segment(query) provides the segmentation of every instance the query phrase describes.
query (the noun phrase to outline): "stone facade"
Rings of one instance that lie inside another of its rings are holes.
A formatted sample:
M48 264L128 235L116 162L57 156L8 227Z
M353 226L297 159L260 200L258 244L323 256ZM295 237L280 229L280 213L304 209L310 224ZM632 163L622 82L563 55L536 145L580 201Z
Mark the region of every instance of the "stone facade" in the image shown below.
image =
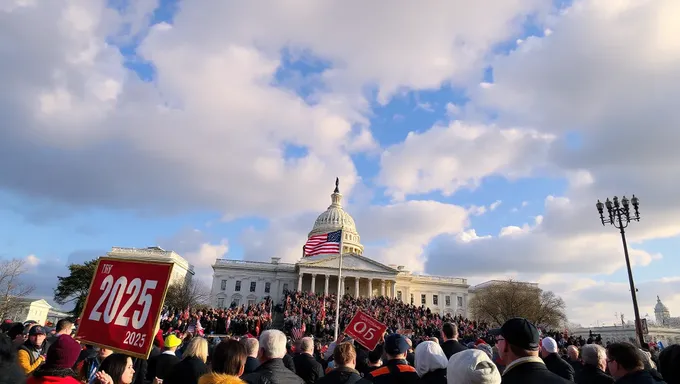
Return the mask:
M570 330L571 334L588 338L591 330L593 334L600 334L604 345L608 342L629 342L636 343L637 338L634 325L607 326L588 328L578 328ZM645 337L645 342L652 342L656 343L660 341L666 346L674 344L680 344L680 329L674 328L660 327L648 325L648 333Z
M24 299L18 299L14 309L15 310L8 314L7 318L15 322L19 322L23 323L27 321L34 321L43 326L45 325L50 311L52 307L45 299L40 299L22 298Z

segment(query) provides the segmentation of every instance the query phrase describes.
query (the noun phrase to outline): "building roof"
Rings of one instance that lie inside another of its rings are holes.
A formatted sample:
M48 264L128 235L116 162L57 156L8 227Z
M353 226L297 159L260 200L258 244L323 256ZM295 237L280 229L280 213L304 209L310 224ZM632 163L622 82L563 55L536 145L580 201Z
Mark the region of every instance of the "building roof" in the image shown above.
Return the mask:
M356 236L356 240L344 238L345 245L354 245L361 249L362 253L364 248L359 241L359 236L354 219L349 213L344 210L341 203L343 195L339 192L339 182L336 177L336 186L334 191L331 195L331 205L322 213L318 216L309 235L310 237L314 235L323 234L335 231L342 229L344 233Z

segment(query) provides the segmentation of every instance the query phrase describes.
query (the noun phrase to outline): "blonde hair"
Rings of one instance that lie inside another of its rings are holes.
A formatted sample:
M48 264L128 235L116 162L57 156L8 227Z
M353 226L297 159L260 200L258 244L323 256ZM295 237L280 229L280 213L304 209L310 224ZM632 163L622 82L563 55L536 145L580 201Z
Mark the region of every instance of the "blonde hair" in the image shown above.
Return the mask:
M205 338L199 337L193 337L187 346L183 354L183 359L190 357L195 357L201 359L204 363L207 361L208 353L208 344Z

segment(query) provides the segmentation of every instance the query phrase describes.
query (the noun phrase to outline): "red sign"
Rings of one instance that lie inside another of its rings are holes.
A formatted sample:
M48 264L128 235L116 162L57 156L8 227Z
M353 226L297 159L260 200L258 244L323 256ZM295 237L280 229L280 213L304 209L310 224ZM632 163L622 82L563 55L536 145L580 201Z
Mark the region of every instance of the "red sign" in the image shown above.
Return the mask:
M151 350L154 337L158 327L160 314L172 271L173 263L150 262L104 258L100 258L87 297L76 336L82 342L114 350L132 356L146 359Z
M362 311L358 311L343 332L354 339L369 350L373 352L387 328L387 326Z

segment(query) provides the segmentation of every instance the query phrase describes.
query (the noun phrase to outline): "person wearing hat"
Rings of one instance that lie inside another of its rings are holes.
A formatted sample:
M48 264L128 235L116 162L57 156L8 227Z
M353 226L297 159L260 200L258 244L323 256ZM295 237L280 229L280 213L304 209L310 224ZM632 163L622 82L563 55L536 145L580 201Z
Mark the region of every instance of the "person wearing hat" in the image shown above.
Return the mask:
M81 382L77 379L77 373L72 369L78 359L81 349L80 344L69 335L64 334L53 342L47 353L45 363L33 372L32 376L28 378L27 384L47 384L45 383L55 384L59 383L66 384L77 384Z
M176 355L176 351L182 343L181 339L174 334L170 334L165 338L163 352L159 355L148 361L147 380L152 382L154 378L162 379L163 380L167 378L175 365L180 361L179 357Z
M543 361L539 356L539 347L540 339L538 330L534 324L523 318L513 318L506 321L501 328L489 331L491 335L495 336L496 342L501 360L505 367L502 377L502 384L560 384L571 382L549 371Z
M540 354L548 370L570 381L574 382L575 373L573 367L558 354L559 350L557 343L552 337L544 337L541 342Z
M410 366L406 360L406 354L409 349L409 345L404 336L395 333L390 335L385 338L384 347L384 351L387 356L387 361L384 366L371 372L366 378L376 384L387 383L395 383L406 384L419 382L419 377L414 367Z
M18 348L17 357L18 364L26 375L30 374L38 368L45 360L44 356L45 351L44 349L45 345L46 333L43 327L39 325L32 325L28 331L28 339Z

